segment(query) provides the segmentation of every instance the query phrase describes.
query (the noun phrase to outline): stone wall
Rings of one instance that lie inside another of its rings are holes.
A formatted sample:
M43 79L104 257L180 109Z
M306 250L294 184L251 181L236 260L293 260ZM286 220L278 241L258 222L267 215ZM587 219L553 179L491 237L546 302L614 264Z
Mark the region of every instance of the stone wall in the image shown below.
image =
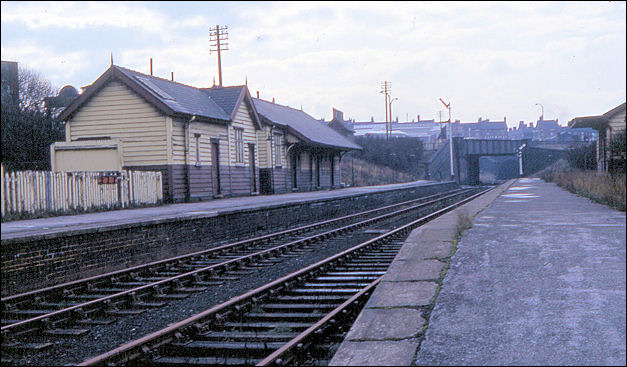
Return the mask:
M2 240L2 296L14 294L144 263L213 247L225 242L252 237L286 228L349 214L360 211L457 188L456 183L448 182L402 189L297 203L276 205L244 210L221 211L216 214L198 216L194 218L172 218L125 224L87 230L78 230L55 234L33 236Z

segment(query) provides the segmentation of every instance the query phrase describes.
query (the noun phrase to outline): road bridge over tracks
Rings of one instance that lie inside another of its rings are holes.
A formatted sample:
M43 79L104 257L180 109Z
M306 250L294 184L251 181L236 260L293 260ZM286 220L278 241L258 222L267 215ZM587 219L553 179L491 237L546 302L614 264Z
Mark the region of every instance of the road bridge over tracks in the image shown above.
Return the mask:
M484 139L466 139L459 137L454 137L453 146L455 180L460 184L469 185L475 185L480 184L479 177L479 158L483 156L515 156L522 145L528 145L528 140L506 140ZM434 180L442 180L450 178L450 163L449 146L447 142L430 158L426 168L426 178Z

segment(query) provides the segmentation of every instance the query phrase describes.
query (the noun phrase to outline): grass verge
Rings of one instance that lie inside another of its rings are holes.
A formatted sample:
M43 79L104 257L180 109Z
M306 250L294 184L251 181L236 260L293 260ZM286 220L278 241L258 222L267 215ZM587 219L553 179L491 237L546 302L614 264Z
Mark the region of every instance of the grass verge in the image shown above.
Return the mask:
M577 195L586 197L598 203L607 205L620 211L626 211L626 178L625 174L611 174L593 171L583 171L573 169L563 162L556 162L558 163L536 174L536 176L547 182L552 182L561 187Z

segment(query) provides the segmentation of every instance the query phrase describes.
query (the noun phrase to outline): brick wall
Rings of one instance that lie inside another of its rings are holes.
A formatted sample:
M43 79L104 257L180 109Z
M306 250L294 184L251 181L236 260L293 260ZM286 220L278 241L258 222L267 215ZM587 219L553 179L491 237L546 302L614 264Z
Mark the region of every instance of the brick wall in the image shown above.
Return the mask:
M338 199L327 199L295 204L275 205L267 208L222 212L217 215L190 219L177 218L122 225L92 230L82 230L57 234L2 240L2 296L14 294L144 263L213 247L222 242L251 237L273 231L352 213L359 211L452 189L458 186L453 183L442 183L397 190L345 197Z

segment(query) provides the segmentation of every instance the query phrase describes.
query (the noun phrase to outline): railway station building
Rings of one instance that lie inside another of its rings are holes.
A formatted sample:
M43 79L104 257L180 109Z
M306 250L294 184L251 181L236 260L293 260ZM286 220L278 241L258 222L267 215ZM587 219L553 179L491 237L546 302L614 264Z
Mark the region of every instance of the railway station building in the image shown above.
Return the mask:
M360 148L303 112L297 113L288 107L253 99L245 85L224 87L198 88L117 66L112 64L96 81L90 85L59 114L66 127L65 141L51 144L51 164L54 171L106 171L133 170L160 171L162 176L164 199L169 202L193 201L232 196L241 196L335 187L339 185L339 160L343 151ZM316 122L313 127L303 124ZM265 114L258 112L259 105Z
M596 151L597 157L597 170L601 172L613 171L619 168L612 166L621 161L624 166L624 157L612 156L610 149L610 145L613 139L617 139L620 132L625 132L626 126L626 103L622 104L614 108L599 116L591 116L577 117L571 120L568 125L572 128L594 128L598 133L597 147Z
M252 98L264 125L264 132L259 136L268 138L260 140L259 145L265 147L260 151L266 154L261 157L261 187L262 193L281 193L293 191L307 191L321 189L338 188L341 183L340 166L342 155L351 150L361 150L360 146L351 141L321 121L314 118L301 110L256 98Z

